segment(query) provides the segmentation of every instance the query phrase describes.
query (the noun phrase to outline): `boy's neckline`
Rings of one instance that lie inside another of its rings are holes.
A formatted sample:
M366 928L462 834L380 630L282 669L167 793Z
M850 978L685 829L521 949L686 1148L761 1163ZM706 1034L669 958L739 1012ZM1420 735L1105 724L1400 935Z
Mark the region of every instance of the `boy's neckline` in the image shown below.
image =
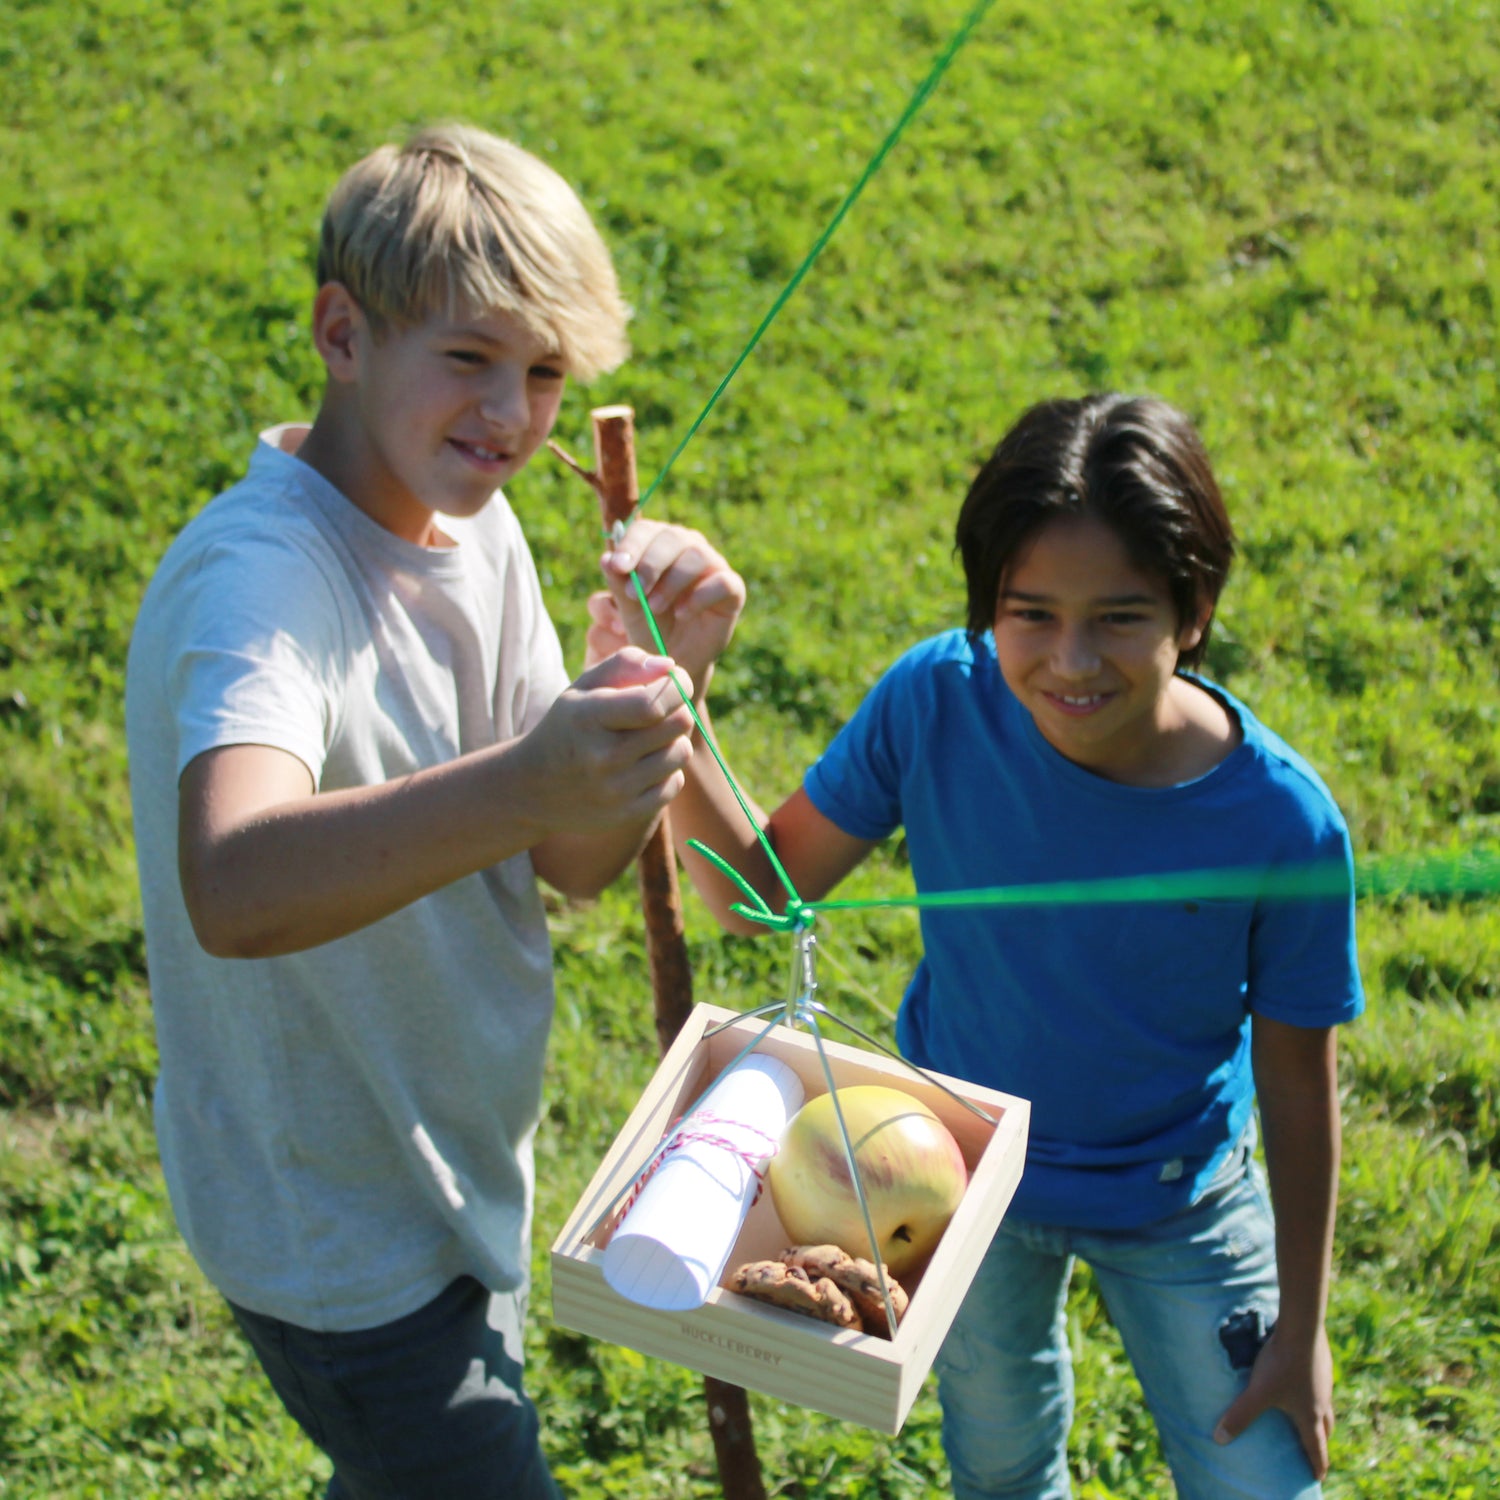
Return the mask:
M1023 723L1027 737L1048 762L1079 785L1106 795L1118 792L1126 795L1169 796L1180 794L1226 772L1246 745L1247 732L1242 712L1234 699L1219 687L1186 668L1179 669L1175 677L1204 694L1225 715L1230 733L1218 755L1204 757L1195 768L1191 761L1186 774L1175 780L1142 782L1104 775L1068 756L1051 743L1025 705L1006 686L991 647L981 653Z
M301 455L300 448L312 430L312 424L304 421L288 421L263 430L259 440L283 455L296 459L315 474L344 502L384 533L404 546L414 547L424 552L443 553L453 551L461 546L460 540L443 531L437 524L437 516L434 512L430 530L431 541L413 542L382 526L337 485Z

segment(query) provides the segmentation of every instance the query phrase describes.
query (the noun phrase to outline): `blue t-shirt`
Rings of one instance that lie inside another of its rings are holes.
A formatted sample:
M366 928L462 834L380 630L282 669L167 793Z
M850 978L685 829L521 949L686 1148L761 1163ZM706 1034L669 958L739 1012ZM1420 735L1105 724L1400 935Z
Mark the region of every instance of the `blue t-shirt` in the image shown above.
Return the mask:
M1227 899L922 911L924 954L902 1001L896 1034L901 1051L917 1064L1027 1098L1033 1104L1028 1160L1011 1212L1032 1221L1083 1228L1137 1227L1194 1202L1247 1125L1253 1104L1249 1014L1311 1028L1348 1021L1364 1008L1354 940L1352 858L1346 825L1313 769L1226 692L1200 679L1239 721L1243 741L1205 776L1179 786L1146 789L1108 781L1069 761L1050 745L1004 683L988 635L976 648L960 630L917 645L889 670L805 779L815 808L852 837L877 840L904 826L915 884L923 892L1223 868L1266 869L1337 860L1350 874L1347 897Z

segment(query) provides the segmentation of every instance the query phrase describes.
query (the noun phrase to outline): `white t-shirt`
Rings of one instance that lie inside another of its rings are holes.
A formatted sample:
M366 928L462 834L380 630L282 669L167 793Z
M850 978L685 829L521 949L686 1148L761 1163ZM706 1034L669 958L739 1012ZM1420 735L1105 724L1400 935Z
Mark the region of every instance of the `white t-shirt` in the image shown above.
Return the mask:
M291 453L305 430L286 427L263 434L245 479L209 504L177 537L150 584L132 636L127 677L127 735L150 981L160 1052L155 1115L166 1182L183 1236L208 1277L235 1303L307 1327L342 1331L385 1323L421 1306L461 1273L503 1290L526 1282L533 1187L532 1147L553 1001L550 938L527 853L452 884L358 932L300 954L256 960L215 960L197 944L184 907L177 868L178 778L191 759L214 747L255 742L285 750L306 763L319 791L381 783L532 729L569 681L523 533L501 493L472 520L442 520L455 547L423 548L388 533Z

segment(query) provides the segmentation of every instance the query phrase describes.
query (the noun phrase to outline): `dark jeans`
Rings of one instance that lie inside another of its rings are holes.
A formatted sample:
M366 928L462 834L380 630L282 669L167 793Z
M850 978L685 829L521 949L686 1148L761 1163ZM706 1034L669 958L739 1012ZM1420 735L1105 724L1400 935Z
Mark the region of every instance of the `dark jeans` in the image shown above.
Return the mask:
M429 1304L389 1324L353 1332L315 1332L230 1305L284 1406L335 1466L327 1500L562 1500L538 1445L538 1416L522 1387L521 1342L524 1294L492 1294L467 1276L452 1283Z

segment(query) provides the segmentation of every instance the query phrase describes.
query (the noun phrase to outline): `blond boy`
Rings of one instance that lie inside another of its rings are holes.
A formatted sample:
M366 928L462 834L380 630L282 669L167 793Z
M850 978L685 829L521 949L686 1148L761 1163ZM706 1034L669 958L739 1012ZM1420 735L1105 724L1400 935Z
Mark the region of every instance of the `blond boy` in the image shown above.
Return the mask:
M626 315L607 252L580 202L557 174L518 147L472 128L431 129L358 162L335 187L324 217L312 327L328 380L315 422L263 433L246 476L185 527L150 584L132 639L127 686L128 742L149 965L161 1058L155 1110L163 1164L178 1222L193 1254L230 1303L285 1404L335 1466L329 1496L555 1496L520 1370L533 1183L532 1148L552 1001L551 953L537 879L570 897L595 895L626 867L683 781L692 725L663 659L632 649L594 660L571 685L522 532L499 487L522 469L552 429L568 374L587 380L624 358ZM659 608L678 675L702 693L744 601L741 580L695 532L641 522L607 563L612 583L635 565Z

